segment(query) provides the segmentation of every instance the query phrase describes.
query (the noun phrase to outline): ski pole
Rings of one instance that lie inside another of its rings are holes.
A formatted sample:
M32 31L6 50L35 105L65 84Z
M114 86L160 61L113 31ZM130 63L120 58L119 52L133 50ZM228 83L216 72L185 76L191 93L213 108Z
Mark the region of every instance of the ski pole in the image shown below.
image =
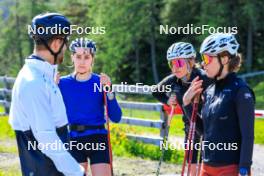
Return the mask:
M160 172L161 163L162 163L164 157L165 149L164 145L166 145L168 138L170 125L174 112L175 106L171 106L171 109L170 114L167 120L167 123L165 127L165 133L162 144L162 152L159 162L158 167L156 172L156 176L159 176Z
M191 144L191 148L189 148L191 143L192 142L193 142L195 134L196 123L196 119L198 110L199 100L199 95L195 97L193 107L191 119L190 123L190 127L187 140L188 148L188 152L185 148L185 153L183 163L181 176L184 176L185 169L185 165L187 160L187 154L189 158L188 163L187 176L191 175L190 174L190 169L192 157L193 153L192 146Z
M197 158L196 170L196 176L199 176L200 172L201 165L199 164L201 164L200 161L201 163L202 147L198 152L197 157L199 156L198 160ZM200 141L200 145L202 145L202 142L203 136L200 136L199 143Z
M111 172L111 176L114 176L113 167L113 161L112 157L113 157L112 153L112 149L110 137L110 121L108 111L107 96L105 91L102 93L104 93L104 97L105 111L106 121L108 134L107 132L107 136L108 141L109 153L110 166Z

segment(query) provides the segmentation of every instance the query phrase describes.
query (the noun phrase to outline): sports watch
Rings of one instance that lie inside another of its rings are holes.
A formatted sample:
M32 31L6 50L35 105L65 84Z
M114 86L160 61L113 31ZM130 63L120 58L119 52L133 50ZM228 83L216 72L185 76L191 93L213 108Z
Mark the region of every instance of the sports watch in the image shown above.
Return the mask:
M248 170L245 168L240 168L239 171L240 176L249 176Z

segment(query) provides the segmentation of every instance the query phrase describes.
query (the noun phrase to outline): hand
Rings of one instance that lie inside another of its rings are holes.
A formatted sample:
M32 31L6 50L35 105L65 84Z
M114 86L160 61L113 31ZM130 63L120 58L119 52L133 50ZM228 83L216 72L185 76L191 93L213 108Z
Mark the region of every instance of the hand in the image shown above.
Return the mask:
M192 82L189 88L185 93L183 98L183 102L184 106L189 105L195 96L199 95L203 91L202 84L203 80L199 80L199 79L198 75Z
M173 94L169 97L167 104L171 106L176 106L177 104L176 96L177 95Z
M58 71L54 78L55 85L56 83L58 85L60 80L60 76L61 76L59 72Z
M111 84L111 80L109 76L104 73L101 73L100 76L100 82L102 85L106 85L110 86Z

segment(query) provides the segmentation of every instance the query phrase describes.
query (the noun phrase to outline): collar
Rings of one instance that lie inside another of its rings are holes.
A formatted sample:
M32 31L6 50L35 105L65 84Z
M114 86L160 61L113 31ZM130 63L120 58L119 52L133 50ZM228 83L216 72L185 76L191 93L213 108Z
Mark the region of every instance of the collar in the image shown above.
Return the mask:
M54 79L55 73L57 73L57 65L53 65L46 61L42 58L38 56L34 55L32 55L28 57L25 61L26 65L27 65L34 68L42 73L48 77L52 79Z
M232 72L228 74L227 74L225 78L221 79L216 81L216 85L220 86L224 86L224 85L228 84L236 78L236 73Z

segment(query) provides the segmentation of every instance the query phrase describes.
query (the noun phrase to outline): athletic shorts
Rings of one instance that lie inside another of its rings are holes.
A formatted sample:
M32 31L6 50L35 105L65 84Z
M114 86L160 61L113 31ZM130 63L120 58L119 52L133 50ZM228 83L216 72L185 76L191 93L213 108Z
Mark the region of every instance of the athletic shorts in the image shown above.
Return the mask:
M80 163L82 163L87 162L88 158L90 160L90 164L109 163L110 163L109 150L108 143L107 134L92 134L94 135L90 135L79 137L71 138L70 141L71 145L70 152L73 157Z
M200 175L198 176L235 176L239 175L238 171L239 169L238 165L232 164L234 165L229 165L217 167L213 167L203 163L201 168Z
M28 150L29 143L30 141L33 145L35 142L37 143L36 139L35 139L31 130L27 130L29 131L15 131L18 148L19 156L20 160L21 170L23 176L63 176L63 174L57 170L52 160L45 155L40 150L32 148ZM66 126L57 129L57 133L60 138L64 143L69 141L67 128Z

